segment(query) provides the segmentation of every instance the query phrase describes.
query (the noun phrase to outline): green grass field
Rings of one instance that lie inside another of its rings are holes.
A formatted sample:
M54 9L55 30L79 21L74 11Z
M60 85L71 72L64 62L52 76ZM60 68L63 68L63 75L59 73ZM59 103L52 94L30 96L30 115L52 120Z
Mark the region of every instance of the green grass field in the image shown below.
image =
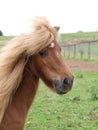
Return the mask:
M71 33L61 34L60 41L60 43L67 43L73 39L79 39L81 41L89 41L98 40L98 32L79 32L75 33Z
M35 101L30 110L28 114L28 115L25 126L25 130L98 130L98 73L86 72L82 72L82 73L74 71L75 79L75 80L73 88L70 92L65 95L61 96L51 91L41 82L39 88L39 90L35 99Z
M12 36L0 36L0 47L4 46L7 42L8 44L8 40L9 41L14 37Z

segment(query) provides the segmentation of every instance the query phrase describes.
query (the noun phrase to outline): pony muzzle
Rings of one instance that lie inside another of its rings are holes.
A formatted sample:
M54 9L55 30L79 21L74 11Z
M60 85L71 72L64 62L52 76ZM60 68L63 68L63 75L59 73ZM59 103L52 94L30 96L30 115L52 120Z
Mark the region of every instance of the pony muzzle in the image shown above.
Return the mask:
M63 81L57 80L55 80L53 81L55 90L58 94L65 94L72 89L73 81L74 81L74 77L70 78L69 77L65 77Z

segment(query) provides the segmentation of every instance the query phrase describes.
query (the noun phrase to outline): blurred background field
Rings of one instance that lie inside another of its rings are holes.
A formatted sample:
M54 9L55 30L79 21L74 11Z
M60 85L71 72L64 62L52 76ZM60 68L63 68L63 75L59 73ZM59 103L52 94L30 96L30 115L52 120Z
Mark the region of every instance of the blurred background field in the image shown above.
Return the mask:
M67 34L64 33L62 34L60 39L60 43L69 43L71 40L76 39L77 39L83 42L84 41L89 41L98 40L98 32L85 32L79 31L81 32L73 33L65 33Z
M0 47L4 46L6 44L13 38L15 37L13 36L0 36Z

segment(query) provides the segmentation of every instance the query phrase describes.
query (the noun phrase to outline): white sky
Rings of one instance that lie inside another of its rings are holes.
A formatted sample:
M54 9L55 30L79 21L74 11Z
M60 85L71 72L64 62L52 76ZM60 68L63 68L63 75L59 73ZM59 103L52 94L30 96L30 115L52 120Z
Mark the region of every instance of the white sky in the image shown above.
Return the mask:
M0 0L0 29L4 34L5 35L16 35L24 32L29 24L30 20L35 16L46 16L52 25L56 26L57 25L61 27L60 32L65 32L65 33L69 32L86 31L94 31L98 30L98 0Z

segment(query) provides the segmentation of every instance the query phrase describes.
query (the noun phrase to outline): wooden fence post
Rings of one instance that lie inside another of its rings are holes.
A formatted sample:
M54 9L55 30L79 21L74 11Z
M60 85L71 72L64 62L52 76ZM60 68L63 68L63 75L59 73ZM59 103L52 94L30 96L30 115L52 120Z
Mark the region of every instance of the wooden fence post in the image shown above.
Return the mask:
M88 59L92 58L91 57L91 43L89 41L88 46Z
M76 44L74 44L74 59L76 56Z
M70 58L70 46L68 44L68 58Z

